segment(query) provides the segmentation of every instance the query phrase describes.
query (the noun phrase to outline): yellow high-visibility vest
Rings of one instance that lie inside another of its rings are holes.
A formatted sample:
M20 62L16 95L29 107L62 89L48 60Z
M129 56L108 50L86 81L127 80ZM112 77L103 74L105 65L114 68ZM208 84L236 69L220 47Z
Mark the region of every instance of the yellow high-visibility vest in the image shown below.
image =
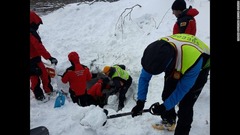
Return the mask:
M203 42L195 36L188 34L175 34L173 35L161 38L160 40L163 40L169 42L175 48L177 52L175 69L181 73L182 74L184 74L198 59L203 53L209 56L207 61L205 65L203 65L203 68L209 67L210 65L210 48Z

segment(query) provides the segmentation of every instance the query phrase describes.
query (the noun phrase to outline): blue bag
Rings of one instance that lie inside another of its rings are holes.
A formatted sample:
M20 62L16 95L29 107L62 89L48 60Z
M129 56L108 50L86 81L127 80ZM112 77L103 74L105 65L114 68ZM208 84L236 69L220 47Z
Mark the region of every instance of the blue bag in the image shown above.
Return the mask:
M58 95L55 101L54 108L60 107L65 104L65 96L61 93L63 92L58 91Z

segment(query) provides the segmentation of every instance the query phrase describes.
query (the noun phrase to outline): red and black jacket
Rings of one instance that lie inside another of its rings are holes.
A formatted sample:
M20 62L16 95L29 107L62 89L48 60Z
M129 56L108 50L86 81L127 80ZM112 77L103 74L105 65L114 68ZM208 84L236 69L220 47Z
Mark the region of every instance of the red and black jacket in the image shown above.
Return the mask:
M32 59L38 57L40 58L42 55L45 59L49 59L51 56L50 54L46 49L42 43L40 38L38 34L36 33L38 32L30 32L30 59Z
M194 17L199 14L199 11L197 9L193 8L190 6L189 8L183 11L177 19L177 21L174 25L173 30L173 34L184 33L194 35L196 34L196 29L197 31L196 25L196 21Z
M102 91L102 87L103 83L102 79L100 79L89 89L88 89L87 93L92 96L96 101L98 97L102 97L103 96Z
M69 82L70 89L74 92L76 96L80 96L86 94L87 86L87 81L90 81L92 77L92 76L88 67L84 65L80 64L80 62L74 62L76 63L72 63L72 66L68 68L64 74L63 74L62 78L62 82L65 83Z

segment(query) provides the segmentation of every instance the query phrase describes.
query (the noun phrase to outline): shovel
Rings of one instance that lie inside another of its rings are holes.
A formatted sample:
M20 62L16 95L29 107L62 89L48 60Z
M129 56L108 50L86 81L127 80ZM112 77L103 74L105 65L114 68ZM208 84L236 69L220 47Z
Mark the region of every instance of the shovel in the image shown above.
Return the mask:
M132 115L132 112L124 112L126 113L121 113L110 115L107 116L107 118L107 119L111 119L120 117L125 116ZM152 109L156 103L152 105L151 106L149 109L144 109L140 112L139 112L138 116L139 115L143 113L148 112L152 114L152 115L156 115L152 110ZM108 113L108 112L105 108L104 110L105 114L107 115ZM106 120L103 125L104 126L105 125L107 121L108 120Z
M132 112L126 112L124 113L120 113L107 116L107 119L111 119L120 117L125 116L132 115ZM150 112L150 109L145 109L141 111L140 114L147 112ZM103 108L103 112L107 115L108 115L108 110L104 109ZM101 125L104 126L106 124L107 120Z
M132 112L126 112L124 113L120 113L107 116L107 119L111 119L120 117L125 116L132 115ZM150 109L143 109L141 112L141 113L150 112Z

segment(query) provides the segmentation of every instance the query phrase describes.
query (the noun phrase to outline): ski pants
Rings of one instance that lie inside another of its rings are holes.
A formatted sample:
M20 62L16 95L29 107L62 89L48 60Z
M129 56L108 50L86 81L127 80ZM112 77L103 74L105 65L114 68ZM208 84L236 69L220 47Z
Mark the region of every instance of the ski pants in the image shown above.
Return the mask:
M31 83L31 87L30 87L34 94L36 99L37 99L42 96L44 96L43 91L40 86L41 82L45 93L48 93L53 91L53 88L51 84L51 79L42 61L41 61L37 63L36 62L36 66L41 69L41 74L39 75L31 75L30 78Z
M129 76L128 80L125 82L122 88L121 90L120 88L119 95L119 104L123 104L125 99L126 99L125 95L127 92L132 83L132 78L133 77Z
M175 123L176 119L176 116L178 116L177 126L176 127L174 135L189 135L190 129L191 129L191 125L193 121L193 107L205 84L206 84L209 73L209 68L205 69L203 69L200 73L195 83L191 89L190 90L179 103L179 109L177 115L174 108L168 111L165 115L161 116L163 120L164 119L166 120L170 123ZM169 79L165 80L164 89L162 94L162 98L164 102L171 93L172 93L176 86L177 82L178 81L172 78L167 78Z
M82 95L76 95L74 91L73 90L69 88L69 90L70 96L73 102L73 103L77 103L78 105L83 107L88 106L94 104L93 97L92 97L86 93Z

